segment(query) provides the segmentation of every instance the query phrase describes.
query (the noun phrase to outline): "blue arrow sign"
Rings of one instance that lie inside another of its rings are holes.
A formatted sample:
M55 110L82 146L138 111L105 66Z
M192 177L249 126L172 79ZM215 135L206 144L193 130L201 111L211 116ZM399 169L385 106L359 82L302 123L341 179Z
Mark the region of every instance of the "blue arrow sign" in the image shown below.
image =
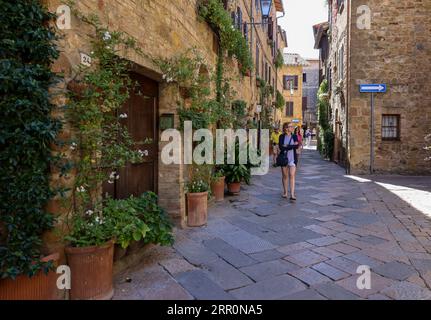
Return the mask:
M363 93L385 93L387 90L387 85L385 84L364 84L360 85L360 92Z

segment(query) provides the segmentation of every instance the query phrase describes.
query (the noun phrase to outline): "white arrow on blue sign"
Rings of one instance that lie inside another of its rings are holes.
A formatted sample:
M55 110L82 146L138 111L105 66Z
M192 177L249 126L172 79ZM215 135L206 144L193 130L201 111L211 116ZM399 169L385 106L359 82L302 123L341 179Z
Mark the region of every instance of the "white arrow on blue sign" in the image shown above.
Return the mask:
M364 84L360 85L360 92L363 93L385 93L387 90L387 85L385 84Z

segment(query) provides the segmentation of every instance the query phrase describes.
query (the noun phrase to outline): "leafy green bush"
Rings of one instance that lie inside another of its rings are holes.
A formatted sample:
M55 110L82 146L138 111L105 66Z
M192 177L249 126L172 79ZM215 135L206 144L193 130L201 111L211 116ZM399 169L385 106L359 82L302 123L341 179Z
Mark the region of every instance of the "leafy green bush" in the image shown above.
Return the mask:
M283 96L279 90L277 90L276 95L276 108L279 109L283 109L285 107L286 103L284 96Z
M172 225L164 211L157 205L157 197L153 192L148 192L138 197L132 197L122 200L108 199L99 204L94 211L89 209L84 215L75 215L72 217L70 229L65 239L69 241L72 246L79 247L97 246L113 240L124 248L127 248L132 241L138 241L142 240L146 243L169 245L173 244Z
M226 178L226 183L235 183L244 181L245 183L250 184L251 176L251 170L252 164L248 162L248 163L244 164L240 164L240 152L241 148L239 143L240 142L236 141L235 146L235 164L228 164L228 155L226 151L225 158L225 163L222 167L224 173ZM250 147L247 143L245 150Z
M324 158L331 159L333 155L334 145L334 135L332 127L330 123L328 112L330 108L329 100L328 95L329 88L327 80L324 80L321 84L318 93L318 114L319 130L320 134L318 144L318 149L321 154Z
M144 239L145 243L160 244L160 245L169 246L175 242L172 233L172 228L173 226L165 211L157 204L157 195L152 192L147 192L137 198L134 198L135 207L141 220L150 228Z
M41 237L44 231L52 229L54 217L44 209L48 201L54 194L49 185L50 167L56 163L51 153L50 146L55 142L56 136L61 127L61 123L52 117L51 113L54 107L51 103L48 89L55 79L50 67L53 61L58 58L58 52L53 42L56 38L55 31L48 26L55 16L46 11L37 0L17 1L8 1L0 0L0 80L0 151L0 182L2 186L0 193L0 278L14 278L21 274L34 275L41 270L48 271L52 263L42 263L40 249L42 242Z
M200 0L198 3L198 9L200 17L205 20L218 35L220 39L220 44L222 49L227 51L230 56L235 56L239 63L241 73L244 75L253 68L253 63L251 53L248 44L241 31L233 27L231 17L228 12L224 8L222 2L218 0Z

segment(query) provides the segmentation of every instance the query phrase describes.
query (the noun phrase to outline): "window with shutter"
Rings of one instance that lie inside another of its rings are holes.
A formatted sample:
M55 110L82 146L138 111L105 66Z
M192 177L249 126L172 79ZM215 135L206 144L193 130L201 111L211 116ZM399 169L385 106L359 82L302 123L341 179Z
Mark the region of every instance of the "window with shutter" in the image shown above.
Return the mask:
M286 102L286 111L285 113L286 117L293 117L294 111L294 102Z
M307 74L305 73L303 73L303 82L306 83L307 81Z
M272 17L271 16L268 20L268 36L269 40L273 40L274 36L274 26Z
M237 10L237 20L236 27L240 32L242 29L242 11L240 7L238 7Z

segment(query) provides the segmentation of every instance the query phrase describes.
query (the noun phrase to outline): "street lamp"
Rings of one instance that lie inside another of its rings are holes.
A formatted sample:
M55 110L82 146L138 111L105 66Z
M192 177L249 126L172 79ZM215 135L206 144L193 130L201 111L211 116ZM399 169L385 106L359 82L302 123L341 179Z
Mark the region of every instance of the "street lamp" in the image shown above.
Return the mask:
M262 13L262 20L265 21L269 18L271 11L272 4L272 0L260 0Z
M273 0L260 0L261 9L262 17L262 21L260 22L246 22L247 25L267 25L271 23L273 23L268 21L271 13L272 5Z

